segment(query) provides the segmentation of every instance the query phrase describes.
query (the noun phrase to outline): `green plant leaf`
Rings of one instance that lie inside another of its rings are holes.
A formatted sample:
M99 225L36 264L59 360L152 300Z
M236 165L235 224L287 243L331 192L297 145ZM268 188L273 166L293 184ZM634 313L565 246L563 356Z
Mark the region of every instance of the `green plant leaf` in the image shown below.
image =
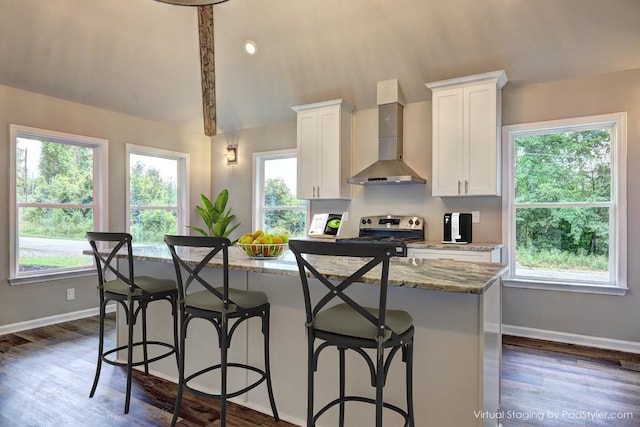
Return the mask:
M215 209L219 214L223 213L226 207L228 200L229 195L228 194L228 190L224 188L217 197L215 203Z
M211 230L214 223L213 219L210 214L210 213L206 211L206 210L199 206L196 206L196 210L200 215L204 222L208 230Z
M214 226L213 231L214 229L214 234L215 236L224 237L225 235L225 231L230 222L234 219L235 215L230 217L224 217L219 220Z
M224 237L228 237L230 234L232 232L239 227L240 224L239 223L234 225L230 228L224 233ZM236 240L237 242L237 239Z
M215 211L215 209L213 205L209 199L203 194L201 194L200 197L201 202L204 207L205 210L210 214Z
M186 228L187 228L194 231L198 232L203 235L206 236L208 236L207 231L206 233L203 229L193 226L186 226Z

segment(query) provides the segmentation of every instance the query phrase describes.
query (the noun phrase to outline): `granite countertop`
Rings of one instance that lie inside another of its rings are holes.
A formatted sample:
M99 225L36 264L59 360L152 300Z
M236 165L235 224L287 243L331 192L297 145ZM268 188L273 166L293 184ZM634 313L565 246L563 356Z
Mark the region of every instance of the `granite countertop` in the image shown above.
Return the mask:
M396 257L392 259L389 274L389 285L420 289L460 293L481 294L508 270L505 264L465 262L448 260L427 260ZM259 260L249 258L240 247L234 246L229 249L229 268L233 270L294 276L298 276L298 270L294 255L288 250L280 259ZM333 257L317 257L312 263L331 280L340 280L346 277L345 272L355 270L365 262L357 258ZM134 260L173 263L167 246L142 246L134 247ZM196 248L180 248L180 255L186 259L199 260L205 250ZM361 283L379 283L379 274L375 268L371 274L363 276ZM218 255L211 260L208 266L219 269L222 265L222 256Z
M420 241L416 242L408 242L406 247L416 249L430 249L447 250L468 251L489 252L495 249L503 248L503 244L499 243L479 243L459 244L443 243L440 241Z

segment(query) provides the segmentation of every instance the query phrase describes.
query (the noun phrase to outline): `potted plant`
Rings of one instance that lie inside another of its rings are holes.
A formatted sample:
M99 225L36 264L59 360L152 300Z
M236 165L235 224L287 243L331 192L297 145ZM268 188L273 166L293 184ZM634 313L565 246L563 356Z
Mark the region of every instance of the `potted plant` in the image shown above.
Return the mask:
M206 226L206 230L195 226L187 226L187 228L196 231L205 236L228 237L241 223L230 225L235 219L235 215L231 215L231 209L226 208L228 200L228 190L224 189L218 195L213 203L203 194L200 195L202 206L196 206L196 210L203 220ZM237 239L231 242L235 244Z

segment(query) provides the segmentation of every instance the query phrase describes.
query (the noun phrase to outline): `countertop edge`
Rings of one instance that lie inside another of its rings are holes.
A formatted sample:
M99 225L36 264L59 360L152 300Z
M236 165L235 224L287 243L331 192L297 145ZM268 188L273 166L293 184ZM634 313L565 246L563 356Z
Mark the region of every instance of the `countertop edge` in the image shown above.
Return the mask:
M392 260L389 278L389 286L446 292L481 295L492 285L506 272L508 267L504 264L446 260L425 260L405 258L396 258ZM229 264L230 270L281 275L296 278L299 274L297 266L294 260L287 259L259 260L250 259L239 249L231 248ZM173 264L168 248L161 246L141 246L134 247L133 256L136 261L158 262L168 264ZM336 268L337 262L330 265L320 266L319 270L327 275L329 280L341 280L345 278L344 269ZM212 268L222 268L222 259L213 258L206 266ZM365 275L362 279L362 283L375 284L379 281L374 278L369 278ZM194 254L192 264L198 257ZM124 252L119 258L126 258Z
M473 242L468 244L459 244L443 243L440 241L418 241L416 242L408 242L406 246L410 249L429 249L444 250L465 251L486 252L490 252L496 249L500 249L505 246L501 243L485 243L481 242L477 243Z

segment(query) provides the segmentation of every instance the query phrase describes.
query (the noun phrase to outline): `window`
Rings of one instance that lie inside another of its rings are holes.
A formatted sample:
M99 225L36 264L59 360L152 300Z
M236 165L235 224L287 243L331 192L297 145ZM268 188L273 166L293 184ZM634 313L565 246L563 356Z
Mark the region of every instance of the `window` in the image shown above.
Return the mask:
M307 229L308 207L307 201L296 199L297 167L296 149L292 150L281 150L254 154L254 229L262 229L267 234L286 234L292 237L303 237Z
M107 140L14 125L10 125L11 156L10 193L10 218L12 226L10 230L10 280L11 284L48 280L52 278L84 274L89 270L93 272L93 257L81 254L90 247L84 234L91 230L102 230L107 222L106 204L107 164Z
M127 179L127 198L129 202L127 212L129 230L136 244L163 244L164 234L184 234L188 209L188 190L187 182L188 154L173 152L149 147L127 144Z
M505 209L507 253L510 269L506 284L510 285L602 293L623 294L626 286L626 113L595 116L510 126L504 127L505 153L505 190L503 200Z

